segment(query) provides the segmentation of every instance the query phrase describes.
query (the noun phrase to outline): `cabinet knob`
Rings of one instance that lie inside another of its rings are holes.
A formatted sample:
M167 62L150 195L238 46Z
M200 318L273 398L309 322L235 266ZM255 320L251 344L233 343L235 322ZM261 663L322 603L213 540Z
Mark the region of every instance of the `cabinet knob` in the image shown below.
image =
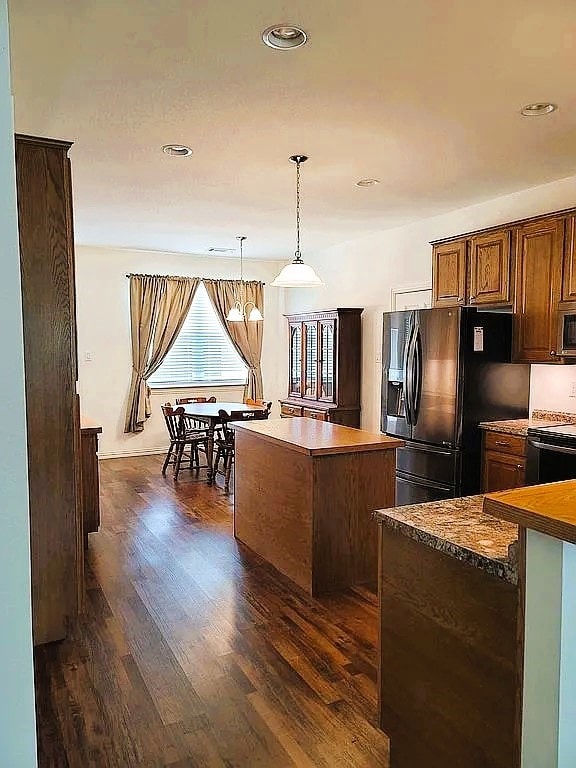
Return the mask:
M519 469L523 469L523 465L522 464L518 464L517 467Z
M550 353L551 356L555 356L556 354L557 353L553 350L551 350Z
M459 302L463 302L464 300L465 299L461 296L459 296L458 299Z
M476 299L476 297L474 296L470 296L469 301L469 303L474 303Z

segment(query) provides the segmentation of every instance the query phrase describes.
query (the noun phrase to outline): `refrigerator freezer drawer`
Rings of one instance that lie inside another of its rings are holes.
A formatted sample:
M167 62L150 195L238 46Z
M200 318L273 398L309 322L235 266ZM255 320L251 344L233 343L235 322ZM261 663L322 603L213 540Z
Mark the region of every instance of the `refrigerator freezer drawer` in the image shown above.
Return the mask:
M406 473L420 477L441 485L450 486L458 485L460 468L460 451L452 449L408 442L404 447L398 449L396 462L397 472Z
M399 506L435 501L452 498L456 496L455 486L447 486L431 482L419 477L398 473L396 476L396 505Z

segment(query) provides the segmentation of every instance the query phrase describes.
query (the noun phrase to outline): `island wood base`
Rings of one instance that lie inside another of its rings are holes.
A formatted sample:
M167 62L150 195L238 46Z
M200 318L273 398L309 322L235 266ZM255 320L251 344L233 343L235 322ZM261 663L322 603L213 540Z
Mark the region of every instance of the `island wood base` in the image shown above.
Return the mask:
M308 419L284 419L284 429L273 423L239 425L236 431L234 533L237 538L312 595L338 590L360 583L377 582L377 538L372 513L378 507L393 505L395 496L395 448L400 442L382 437L378 447L363 450L358 437L369 433L329 424L318 424ZM336 454L325 446L318 451L266 438L258 431L299 429L296 422L304 429L325 437L328 433L353 437L357 444L340 445Z
M517 586L427 546L380 524L379 601L380 611L379 724L390 738L390 768L519 768L519 712L522 668L518 650L518 620L521 597Z

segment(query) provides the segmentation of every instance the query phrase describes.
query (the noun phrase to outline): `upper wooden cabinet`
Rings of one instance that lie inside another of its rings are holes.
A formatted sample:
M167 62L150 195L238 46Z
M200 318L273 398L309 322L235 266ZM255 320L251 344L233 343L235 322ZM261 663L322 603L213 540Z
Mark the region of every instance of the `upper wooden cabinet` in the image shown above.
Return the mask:
M576 250L575 246L576 230L576 215L572 215L566 218L565 231L565 241L563 271L562 288L562 302L576 302Z
M562 289L562 273L565 219L560 218L539 219L522 225L517 230L516 252L515 329L515 359L524 362L554 362L556 358L557 324L557 312Z
M466 269L466 240L459 240L448 243L437 244L433 248L433 307L441 307L462 305L466 304L466 284L467 280Z
M470 240L469 257L470 288L469 303L477 305L494 305L511 303L511 235L510 230L506 229L476 236Z

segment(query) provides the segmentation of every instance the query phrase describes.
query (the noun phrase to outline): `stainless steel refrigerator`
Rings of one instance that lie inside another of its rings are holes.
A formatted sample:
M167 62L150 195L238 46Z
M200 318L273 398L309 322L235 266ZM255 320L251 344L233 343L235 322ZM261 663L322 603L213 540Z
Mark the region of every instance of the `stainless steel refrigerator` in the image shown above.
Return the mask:
M530 369L528 365L511 363L512 335L512 314L480 311L474 308L415 309L383 314L382 390L382 432L405 439L405 446L397 451L396 484L396 504L401 505L478 493L481 489L481 433L478 426L480 421L523 418L528 415Z

